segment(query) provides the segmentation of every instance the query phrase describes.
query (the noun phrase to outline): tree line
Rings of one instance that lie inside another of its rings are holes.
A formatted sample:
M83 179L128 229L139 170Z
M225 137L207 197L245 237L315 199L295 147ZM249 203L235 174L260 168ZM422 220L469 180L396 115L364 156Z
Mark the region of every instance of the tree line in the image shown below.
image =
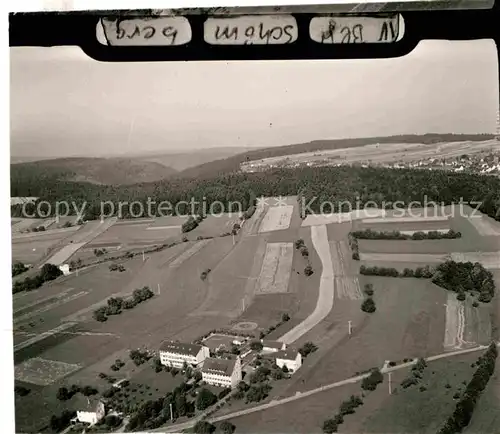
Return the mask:
M367 228L369 229L354 231L350 233L355 239L378 240L417 240L450 239L454 239L461 238L461 233L451 229L447 232L431 231L428 232L418 231L411 234L402 233L398 230L392 231L377 231Z
M39 273L33 277L29 277L29 276L24 279L13 282L12 290L13 294L24 291L30 291L36 289L40 287L46 282L51 281L64 274L58 267L52 264L44 264Z
M43 183L38 179L20 179L10 193L14 196L35 196L52 204L59 200L73 202L77 207L85 204L85 219L94 219L101 216L101 202L115 203L115 211L121 201L122 218L134 218L134 213L124 202L139 201L153 216L165 214L164 208L160 208L161 201L167 201L174 208L171 212L186 216L193 213L206 214L207 208L216 203L222 204L225 212L236 212L249 209L258 197L294 196L300 192L303 202L301 206L303 213L323 213L347 211L357 207L361 208L368 205L388 208L392 207L403 208L413 202L433 201L440 205L458 204L462 201L469 203L481 202L480 211L500 221L500 178L487 175L406 169L341 167L304 167L292 169L277 169L264 172L248 173L237 172L218 175L207 178L162 180L158 182L121 186L105 186L79 182L71 182L49 177ZM50 211L48 205L35 203L26 206L26 211L35 215L46 217L45 212L55 213L54 205ZM10 210L13 216L22 216L22 205L13 205ZM69 209L70 213L76 214L75 209ZM194 207L191 200L198 202Z

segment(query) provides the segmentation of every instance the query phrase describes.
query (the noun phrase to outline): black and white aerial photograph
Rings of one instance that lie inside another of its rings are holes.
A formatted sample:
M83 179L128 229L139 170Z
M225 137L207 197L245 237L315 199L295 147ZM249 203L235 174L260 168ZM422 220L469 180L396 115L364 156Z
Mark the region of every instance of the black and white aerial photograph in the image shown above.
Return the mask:
M500 424L500 362L497 358L500 320L500 132L498 54L493 39L459 41L423 40L407 55L388 59L110 62L95 61L76 46L10 47L10 183L14 389L16 433L90 433L155 432L214 434L295 433L496 434ZM257 32L232 33L215 26L213 44L243 35L257 45ZM292 27L284 26L278 37L295 39ZM190 39L191 33L170 33L169 38ZM371 26L362 37L379 37ZM266 43L278 36L270 29Z

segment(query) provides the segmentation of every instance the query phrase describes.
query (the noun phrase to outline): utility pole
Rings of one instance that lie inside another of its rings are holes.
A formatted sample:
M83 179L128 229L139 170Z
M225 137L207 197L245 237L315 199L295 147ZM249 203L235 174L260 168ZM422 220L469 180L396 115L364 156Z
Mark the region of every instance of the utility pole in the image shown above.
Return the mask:
M144 249L142 252L142 257L144 263L145 260Z
M233 232L232 236L233 246L235 245L235 237Z
M158 282L158 295L160 295L161 289L160 290L160 285Z
M348 323L348 333L350 337L352 333L352 321L349 320Z
M392 372L389 372L388 375L388 383L389 391L389 395L392 395Z
M171 420L173 423L173 407L171 402L170 404L170 410Z

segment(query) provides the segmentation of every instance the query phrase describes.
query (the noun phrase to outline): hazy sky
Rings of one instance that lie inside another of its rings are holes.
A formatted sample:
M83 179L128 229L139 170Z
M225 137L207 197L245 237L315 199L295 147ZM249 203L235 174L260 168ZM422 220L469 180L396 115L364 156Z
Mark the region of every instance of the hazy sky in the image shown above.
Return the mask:
M340 61L133 63L100 63L86 57L79 48L11 48L11 153L15 156L96 156L108 154L221 146L270 146L291 144L320 139L435 132L475 133L495 131L498 102L498 80L496 50L492 40L458 42L428 41L421 44L409 55L398 59Z

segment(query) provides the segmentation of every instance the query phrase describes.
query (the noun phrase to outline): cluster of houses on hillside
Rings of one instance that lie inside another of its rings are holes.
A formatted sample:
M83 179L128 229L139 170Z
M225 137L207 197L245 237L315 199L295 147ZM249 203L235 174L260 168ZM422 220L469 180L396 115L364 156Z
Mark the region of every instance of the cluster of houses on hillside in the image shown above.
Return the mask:
M189 366L200 371L202 376L202 381L210 385L226 388L236 388L243 378L243 364L241 355L236 355L231 358L218 358L211 356L210 348L206 345L171 341L166 341L161 344L158 352L160 361L162 365L180 369ZM296 349L287 347L283 342L268 340L260 340L262 349L257 352L271 360L279 367L290 373L296 372L302 366L302 356ZM106 404L101 400L90 397L80 404L80 409L71 423L79 422L91 425L95 425L106 416ZM244 344L244 340L236 339L232 342L240 346ZM249 350L243 355L245 359L253 351ZM121 387L118 381L113 387Z
M376 166L390 168L411 168L433 170L445 170L455 172L468 172L484 174L490 174L500 176L500 152L488 152L468 155L465 154L460 156L443 158L437 157L429 157L415 160L407 161L402 160L389 162L373 162L369 160L365 161L351 162L343 161L336 157L326 157L303 162L286 158L277 162L269 163L265 160L243 163L240 169L245 172L258 172L276 168L322 167L328 166L333 167L346 166L344 165L365 167Z

